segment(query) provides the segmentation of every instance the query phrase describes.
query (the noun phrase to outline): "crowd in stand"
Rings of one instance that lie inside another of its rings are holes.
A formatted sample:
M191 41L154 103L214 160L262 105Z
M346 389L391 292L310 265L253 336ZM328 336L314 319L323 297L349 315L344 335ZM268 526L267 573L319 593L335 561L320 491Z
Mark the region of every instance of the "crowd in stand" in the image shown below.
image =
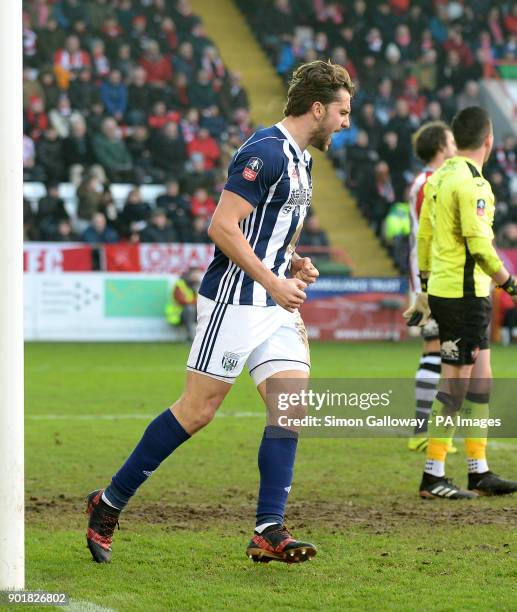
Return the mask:
M299 64L316 59L330 59L346 67L359 88L353 104L351 129L335 135L331 154L337 170L355 196L363 214L394 257L400 269L405 272L408 253L403 249L393 250L394 235L409 232L407 191L418 165L411 151L411 135L424 121L441 119L449 123L457 111L471 105L484 105L479 80L496 76L500 66L517 66L517 2L418 0L396 0L373 2L362 0L273 0L269 2L237 1L281 77L286 79ZM498 203L494 230L501 247L517 247L517 193L511 193L510 183L517 173L517 139L509 135L498 143L484 172L492 185Z
M30 240L109 242L120 240L207 242L206 226L224 182L226 167L235 150L251 132L247 95L241 84L239 74L228 71L187 0L24 0L24 180L45 182L47 194L35 208L25 201L25 237ZM483 102L478 80L495 75L498 63L517 63L517 3L482 0L447 2L440 0L395 0L368 3L363 0L269 0L257 3L237 0L278 72L287 79L298 64L318 58L330 58L346 67L358 86L351 129L335 135L331 154L335 165L375 231L404 271L406 255L396 237L407 234L407 188L417 168L410 146L411 134L424 122L435 118L449 121L458 109ZM498 203L495 224L498 243L504 247L517 247L517 193L511 193L510 180L517 175L517 139L508 135L496 148L484 172L492 184ZM71 219L57 191L62 181L76 185L77 215ZM302 235L304 243L319 246L329 243L316 218ZM119 182L134 184L122 209L115 205L110 184ZM138 184L164 184L167 191L154 202L144 202Z
M235 150L251 132L247 95L240 82L240 75L227 70L200 19L194 15L187 0L23 0L24 101L24 180L44 182L48 191L35 208L25 201L25 239L63 241L82 239L89 242L138 241L174 241L207 242L206 228L224 181L226 168ZM58 194L59 182L71 182L77 187L77 217L71 218ZM122 210L115 206L110 187L114 183L134 183ZM167 191L154 202L143 202L138 184L164 184Z

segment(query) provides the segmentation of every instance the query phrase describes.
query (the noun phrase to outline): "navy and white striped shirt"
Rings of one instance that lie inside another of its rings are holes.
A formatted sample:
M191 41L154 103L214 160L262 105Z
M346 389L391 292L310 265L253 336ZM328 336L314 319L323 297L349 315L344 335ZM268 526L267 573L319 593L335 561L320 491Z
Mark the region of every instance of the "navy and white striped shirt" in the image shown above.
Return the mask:
M278 277L285 276L311 202L312 190L311 170L312 158L307 151L302 152L297 144L280 122L274 126L256 131L238 150L230 163L227 182L224 188L241 196L254 207L252 213L239 224L242 231L257 257ZM276 304L262 286L251 278L216 247L214 257L203 279L199 293L204 296L219 303L264 306L272 306Z

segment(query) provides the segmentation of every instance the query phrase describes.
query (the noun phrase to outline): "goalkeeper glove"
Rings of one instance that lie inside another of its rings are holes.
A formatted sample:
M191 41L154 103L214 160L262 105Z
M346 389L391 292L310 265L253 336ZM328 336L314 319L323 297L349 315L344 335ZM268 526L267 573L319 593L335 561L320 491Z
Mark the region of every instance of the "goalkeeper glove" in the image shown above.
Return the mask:
M407 310L403 314L407 326L425 326L431 315L428 303L428 293L419 293L416 297L414 304Z

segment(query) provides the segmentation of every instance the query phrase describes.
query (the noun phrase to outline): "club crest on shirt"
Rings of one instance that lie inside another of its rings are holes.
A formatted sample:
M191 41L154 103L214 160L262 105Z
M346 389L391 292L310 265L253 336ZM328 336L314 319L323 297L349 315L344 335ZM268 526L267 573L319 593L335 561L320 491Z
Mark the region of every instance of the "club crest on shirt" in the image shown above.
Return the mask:
M255 180L263 165L263 161L257 157L251 157L248 161L242 173L242 175L246 180L251 181Z
M486 203L484 199L478 199L477 202L476 207L477 215L482 217L485 213Z
M228 351L224 353L222 359L222 365L226 372L230 372L234 370L237 366L239 361L239 355Z

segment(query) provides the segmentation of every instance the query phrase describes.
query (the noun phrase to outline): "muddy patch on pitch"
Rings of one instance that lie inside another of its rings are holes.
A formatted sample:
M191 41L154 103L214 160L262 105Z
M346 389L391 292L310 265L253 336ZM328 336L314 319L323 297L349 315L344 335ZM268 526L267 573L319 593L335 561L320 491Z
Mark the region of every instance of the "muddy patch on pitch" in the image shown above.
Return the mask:
M410 527L426 525L430 527L445 526L491 525L506 526L514 530L517 520L517 506L513 505L511 498L506 498L502 506L502 499L480 499L472 501L433 500L423 501L418 499L396 500L387 500L381 505L363 506L345 499L340 503L322 501L290 502L287 510L286 523L294 529L302 528L309 533L312 528L329 530L333 533L343 532L351 528L362 528L374 534L383 534ZM178 504L162 503L138 499L125 510L120 522L158 524L168 531L189 530L201 531L223 525L233 524L239 532L245 533L254 522L254 501L250 500L244 504ZM86 522L84 499L61 495L51 499L33 496L28 498L26 504L26 517L29 522L39 523L43 522L64 527Z

